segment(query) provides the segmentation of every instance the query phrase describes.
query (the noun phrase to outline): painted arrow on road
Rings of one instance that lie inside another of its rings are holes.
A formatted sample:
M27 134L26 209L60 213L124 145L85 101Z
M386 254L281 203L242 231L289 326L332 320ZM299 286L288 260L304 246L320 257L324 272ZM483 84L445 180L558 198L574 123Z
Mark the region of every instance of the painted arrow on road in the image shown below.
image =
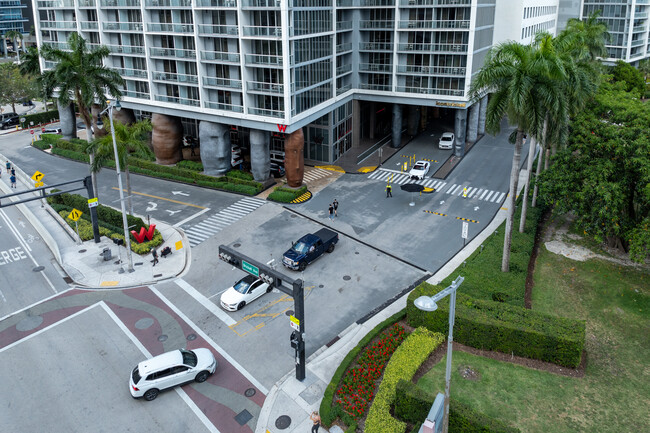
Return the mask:
M146 208L146 210L147 212L155 210L157 207L157 203L153 202L148 202L150 206Z
M475 206L474 209L474 211L478 211L479 210L479 206Z
M172 194L177 195L189 196L189 194L179 191L172 191Z
M181 212L181 210L165 210L171 215L169 216L173 216L176 213Z

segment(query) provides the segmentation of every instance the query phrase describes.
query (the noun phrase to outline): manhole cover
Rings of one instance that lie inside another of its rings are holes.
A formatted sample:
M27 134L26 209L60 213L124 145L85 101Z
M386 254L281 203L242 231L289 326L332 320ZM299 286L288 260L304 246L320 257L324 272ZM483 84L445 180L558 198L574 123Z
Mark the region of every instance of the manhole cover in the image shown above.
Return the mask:
M320 283L319 288L323 288L324 286L325 285L321 284Z
M357 255L361 254L357 251L357 252L354 253Z
M77 252L81 253L84 253L88 250L84 249L82 249Z
M256 393L255 389L253 388L249 388L245 390L244 395L247 397L251 397L255 395Z
M154 320L151 318L144 318L139 320L135 323L135 327L138 329L143 330L148 328L154 324Z
M246 424L249 420L253 418L252 414L246 410L244 410L235 416L235 420L242 426Z
M238 248L242 245L240 243L236 243L234 244L233 245L234 248Z
M188 341L192 341L196 339L197 338L196 334L190 333L192 334L188 334L186 338Z
M298 216L294 214L292 214L291 213L290 218L295 218Z
M44 268L44 266L37 266L32 269L33 272L38 272L43 270Z
M342 277L344 278L343 279L346 281L350 280L351 278L350 276L346 275Z
M16 323L16 330L23 332L29 331L34 329L41 325L44 319L40 316L28 316Z
M294 311L292 310L287 310L285 313L286 316L290 316L294 314Z
M163 342L167 340L168 338L168 336L164 334L161 335L157 338L159 342Z
M286 415L282 415L276 419L275 424L276 428L283 430L289 427L291 423L291 419L290 417Z
M134 266L142 266L143 264L143 262L138 262L134 263Z

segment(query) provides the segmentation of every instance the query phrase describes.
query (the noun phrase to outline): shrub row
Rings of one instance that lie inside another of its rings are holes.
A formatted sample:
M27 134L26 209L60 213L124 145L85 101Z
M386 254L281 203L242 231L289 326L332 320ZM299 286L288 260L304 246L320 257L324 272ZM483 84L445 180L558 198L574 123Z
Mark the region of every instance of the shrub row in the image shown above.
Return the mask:
M84 153L77 152L75 151L62 149L58 147L53 147L50 153L57 155L70 159L79 161L89 163L89 155Z
M520 433L519 429L507 425L498 420L487 416L472 409L468 406L454 399L450 399L449 433ZM418 428L427 417L436 397L409 381L401 380L397 383L394 410L395 417L415 424Z
M454 339L463 344L480 349L496 351L549 362L576 369L580 364L585 338L585 321L554 316L499 302L475 299L463 293L458 293L455 314ZM444 288L440 286L434 286L424 282L409 294L407 309L408 322L415 327L424 326L433 331L448 334L449 298L438 303L439 308L434 313L421 311L412 302L419 296L431 296Z
M410 381L420 366L427 358L444 340L444 336L438 333L434 333L423 327L419 327L411 333L394 354L386 367L383 379L368 413L365 424L365 433L405 433L407 424L391 416L391 407L395 401L397 384L402 379Z
M43 112L30 114L24 116L26 120L25 121L25 125L30 125L30 122L32 122L36 125L51 122L59 118L59 114L58 110L51 110Z
M274 201L284 203L289 203L298 197L302 195L307 192L307 186L303 185L302 187L296 190L288 188L282 187L276 187L273 192L269 194L268 199Z
M357 424L355 420L342 410L341 406L334 402L334 396L337 389L339 388L341 380L344 374L360 353L373 339L387 328L405 317L406 310L402 310L395 314L379 324L364 336L356 346L347 355L342 361L333 376L331 381L325 391L320 407L320 414L323 425L330 426L337 417L341 418L345 424L349 426L348 430L352 428L356 429Z

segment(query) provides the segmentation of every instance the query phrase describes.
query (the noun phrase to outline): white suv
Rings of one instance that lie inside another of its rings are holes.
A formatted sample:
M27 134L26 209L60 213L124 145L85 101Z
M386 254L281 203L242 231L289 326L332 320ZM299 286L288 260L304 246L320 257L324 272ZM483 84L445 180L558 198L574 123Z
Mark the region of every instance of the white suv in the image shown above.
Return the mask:
M143 397L148 401L154 400L162 390L194 380L198 382L204 382L216 370L217 362L212 352L204 347L192 350L181 349L162 354L145 361L140 362L133 370L130 377L130 394L135 398Z
M444 132L446 133L443 133L439 141L439 148L442 149L452 149L454 145L455 137L453 133L449 132Z

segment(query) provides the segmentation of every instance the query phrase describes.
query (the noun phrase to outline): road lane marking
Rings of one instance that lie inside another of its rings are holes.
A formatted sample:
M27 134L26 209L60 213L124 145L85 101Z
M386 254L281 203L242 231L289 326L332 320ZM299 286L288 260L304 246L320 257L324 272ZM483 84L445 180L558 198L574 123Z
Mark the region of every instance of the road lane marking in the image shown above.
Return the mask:
M182 289L191 296L198 302L229 327L237 323L234 319L233 319L225 312L183 279L176 279L174 282Z
M178 227L205 213L209 211L211 209L209 208L204 208L204 209L198 212L179 222L173 225L173 227Z
M134 194L152 198L158 199L175 203L187 206L195 207L201 209L207 209L203 206L197 205L180 201L153 195L133 191L130 193ZM119 188L113 187L112 189L119 191ZM127 190L123 190L124 192L128 192Z

